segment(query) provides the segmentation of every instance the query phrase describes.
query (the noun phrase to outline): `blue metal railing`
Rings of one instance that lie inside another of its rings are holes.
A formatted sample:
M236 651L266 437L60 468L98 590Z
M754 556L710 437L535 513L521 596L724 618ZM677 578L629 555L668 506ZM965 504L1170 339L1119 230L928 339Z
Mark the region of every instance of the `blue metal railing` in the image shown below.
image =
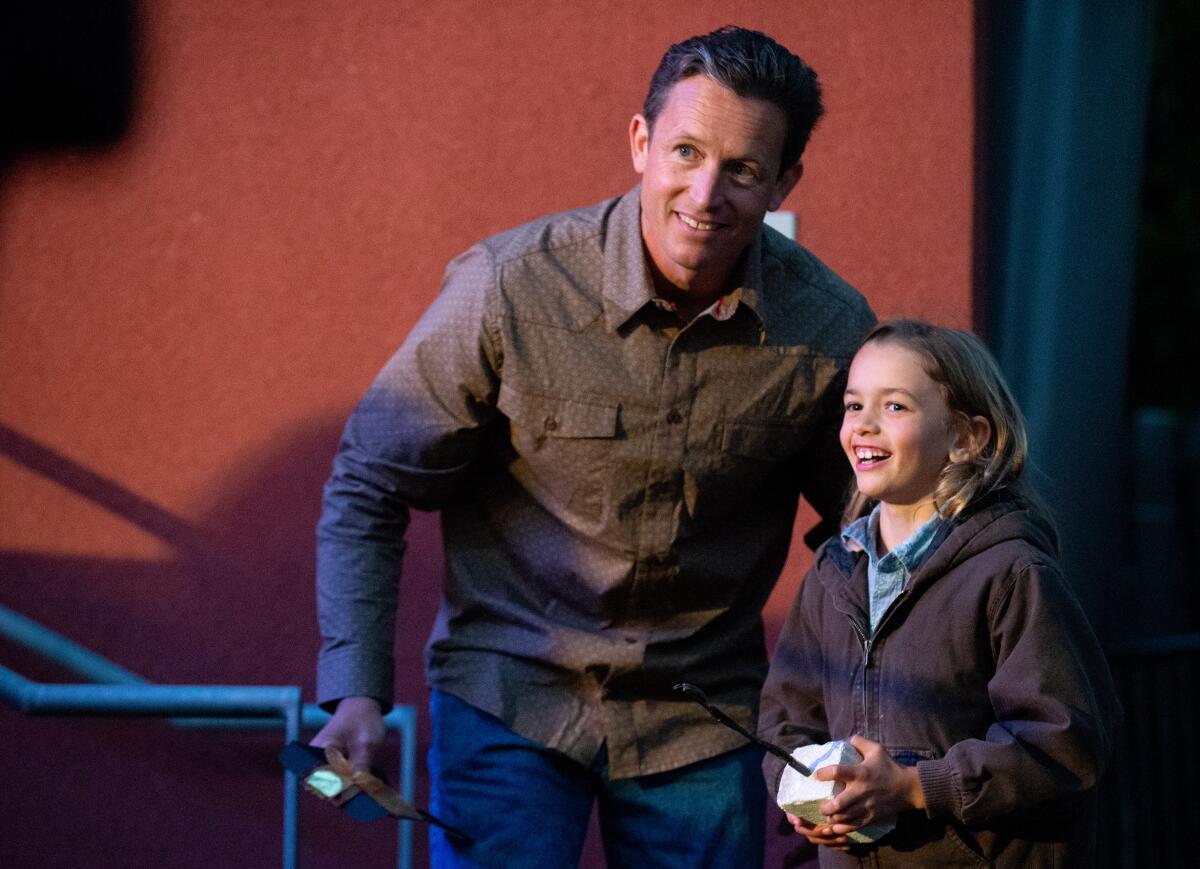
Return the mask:
M0 636L43 656L86 680L91 684L47 684L34 682L0 665L0 698L28 715L117 715L167 717L177 727L229 729L284 727L286 741L299 739L302 729L319 729L331 717L317 706L303 703L299 686L157 685L31 620L0 605ZM406 800L413 801L415 786L416 714L411 706L396 706L384 717L384 724L400 734L399 791ZM284 772L283 869L296 869L298 861L298 780L294 773ZM412 861L412 821L398 822L397 865L401 869L409 869Z

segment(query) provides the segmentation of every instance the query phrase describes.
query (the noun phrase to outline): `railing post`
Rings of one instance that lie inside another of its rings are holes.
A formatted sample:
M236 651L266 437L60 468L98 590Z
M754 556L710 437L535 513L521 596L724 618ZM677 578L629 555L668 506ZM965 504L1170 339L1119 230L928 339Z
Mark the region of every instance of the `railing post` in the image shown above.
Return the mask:
M90 680L90 684L38 684L0 665L0 700L28 715L119 715L164 717L175 726L224 729L277 728L283 719L287 742L300 739L304 728L320 729L331 717L316 706L303 704L299 686L157 685L7 608L0 605L0 636L23 646ZM416 761L416 716L413 707L396 707L385 718L385 724L401 734L400 786L403 797L414 800L414 773ZM283 869L297 869L299 858L299 776L284 771ZM411 869L413 822L398 822L397 862L399 869Z
M283 865L283 869L298 869L298 837L299 831L298 808L298 775L285 767L284 780ZM300 689L295 687L295 693L283 710L285 721L285 743L300 739L302 700Z
M416 717L413 709L409 707L401 711L400 729L402 737L399 775L401 791L405 798L411 801L415 798L415 786L414 775L416 755ZM411 820L401 820L398 825L397 837L398 869L411 869L412 865L413 836L414 824Z

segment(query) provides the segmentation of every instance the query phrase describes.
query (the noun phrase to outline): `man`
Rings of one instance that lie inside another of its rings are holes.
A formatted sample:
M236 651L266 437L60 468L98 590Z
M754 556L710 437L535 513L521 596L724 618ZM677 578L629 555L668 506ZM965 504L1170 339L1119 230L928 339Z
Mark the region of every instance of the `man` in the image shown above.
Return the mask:
M763 792L757 751L671 689L682 678L697 684L742 725L753 727L766 662L760 612L786 557L798 495L802 492L827 518L836 516L847 478L836 440L843 372L873 317L861 297L805 250L761 226L765 211L779 207L802 174L801 155L822 108L815 75L803 62L761 33L728 27L670 48L630 129L631 157L642 184L621 198L543 219L483 242L450 263L441 294L378 378L347 425L319 525L318 596L323 637L317 698L337 711L313 744L335 744L365 765L382 735L380 708L391 705L396 571L409 507L441 510L447 563L444 599L427 651L433 731L430 758L433 812L476 838L466 845L431 830L432 861L438 866L563 867L576 865L594 800L610 867L751 866L762 862Z

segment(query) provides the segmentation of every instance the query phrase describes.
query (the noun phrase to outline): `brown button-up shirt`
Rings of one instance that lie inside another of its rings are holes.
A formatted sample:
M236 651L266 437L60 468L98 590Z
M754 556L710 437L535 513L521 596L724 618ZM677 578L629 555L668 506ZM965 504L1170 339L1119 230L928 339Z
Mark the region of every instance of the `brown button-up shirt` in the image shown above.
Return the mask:
M319 524L318 597L322 635L317 698L323 702L358 694L391 700L397 567L409 508L441 509L447 565L444 598L429 646L430 683L502 719L516 732L587 764L605 744L612 778L654 774L722 753L744 742L671 689L681 678L699 685L736 720L753 729L766 661L760 612L786 558L797 498L802 491L824 515L836 515L849 469L836 441L844 370L873 317L862 297L805 250L765 228L746 253L735 295L686 324L656 304L641 239L637 188L622 198L543 219L484 241L450 263L440 295L378 377L347 424Z

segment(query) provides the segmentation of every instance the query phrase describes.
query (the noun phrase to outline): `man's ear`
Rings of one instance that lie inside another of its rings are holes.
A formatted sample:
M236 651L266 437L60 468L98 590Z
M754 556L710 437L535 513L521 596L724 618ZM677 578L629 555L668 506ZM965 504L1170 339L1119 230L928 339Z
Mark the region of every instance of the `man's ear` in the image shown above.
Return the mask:
M631 120L629 132L632 161L636 173L642 174L646 164L651 131L648 123L642 114L635 114Z
M955 427L955 439L949 454L950 462L964 462L969 461L978 455L989 442L992 432L991 424L985 417L977 415L969 418L964 417Z
M773 212L779 208L803 175L803 161L797 161L793 166L783 172L776 181L767 209Z

